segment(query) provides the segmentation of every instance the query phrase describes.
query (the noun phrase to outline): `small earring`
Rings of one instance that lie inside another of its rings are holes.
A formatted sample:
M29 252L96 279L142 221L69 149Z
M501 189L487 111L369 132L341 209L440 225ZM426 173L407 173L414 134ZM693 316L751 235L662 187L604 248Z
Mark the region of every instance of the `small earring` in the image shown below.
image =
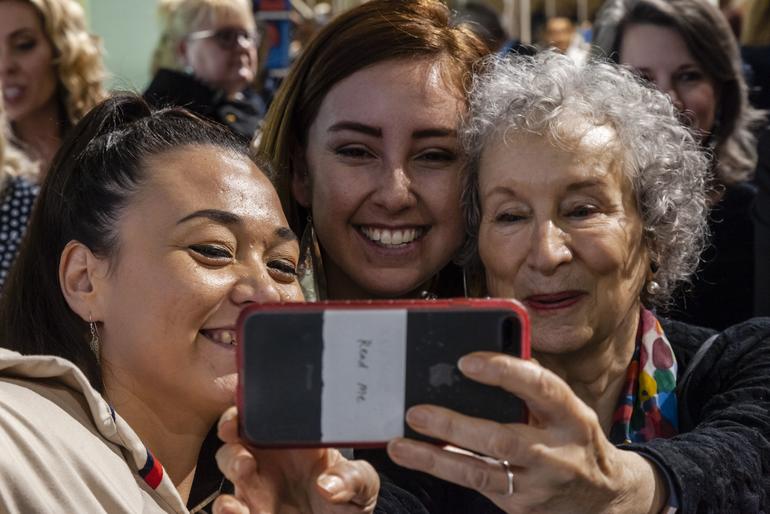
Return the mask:
M646 288L647 293L653 296L659 293L661 289L661 287L659 283L654 280L651 280L651 281L647 283Z
M297 269L298 280L305 296L305 300L309 302L323 300L327 298L327 290L323 262L318 241L314 229L312 216L308 215L306 224L300 242L300 258Z
M89 325L91 338L89 342L89 345L98 363L100 360L100 343L98 329L95 322L92 319L89 313Z

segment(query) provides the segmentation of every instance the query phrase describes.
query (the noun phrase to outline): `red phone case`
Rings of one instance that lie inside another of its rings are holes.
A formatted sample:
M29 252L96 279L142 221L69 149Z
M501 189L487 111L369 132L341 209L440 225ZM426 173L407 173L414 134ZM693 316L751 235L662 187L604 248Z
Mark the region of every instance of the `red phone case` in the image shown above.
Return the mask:
M327 313L328 311L405 310L409 313L425 313L438 311L443 314L455 310L459 313L467 313L485 311L503 311L513 313L518 320L518 356L526 359L530 358L530 325L526 311L516 300L498 299L478 299L458 298L439 300L390 300L278 303L254 304L243 310L238 320L238 333L237 364L239 372L237 395L238 408L241 413L242 433L245 433L246 411L243 375L245 364L244 354L247 339L244 328L248 319L255 313L280 313L284 314L301 313ZM387 439L371 441L353 440L334 440L333 445L329 442L310 440L298 436L293 439L266 442L252 441L256 446L277 447L316 447L333 446L378 447L386 443ZM313 409L314 404L295 403L286 409L297 409L302 412ZM407 386L405 408L410 405L409 392L416 387L419 393L425 393L425 386ZM292 431L291 427L281 426L274 415L275 432ZM526 407L522 401L518 411L526 420ZM405 434L410 437L421 437L406 427ZM282 394L280 390L265 392L265 396ZM405 381L416 381L423 378L405 377ZM411 354L410 360L419 360L422 356ZM277 381L287 379L279 373L276 377ZM474 383L471 387L490 387ZM424 368L420 368L417 373L412 372L411 375L422 373ZM501 390L493 394L500 396ZM344 409L340 414L344 417Z

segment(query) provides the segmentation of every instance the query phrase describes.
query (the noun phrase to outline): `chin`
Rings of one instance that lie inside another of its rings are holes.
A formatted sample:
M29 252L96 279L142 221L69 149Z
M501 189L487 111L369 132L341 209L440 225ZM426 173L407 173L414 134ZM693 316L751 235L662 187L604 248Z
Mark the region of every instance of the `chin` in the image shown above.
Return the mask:
M533 351L541 353L556 354L564 354L574 352L582 349L587 343L590 338L589 332L586 328L567 326L563 326L552 329L545 327L540 327L537 323L533 323L531 328L532 338L531 343Z

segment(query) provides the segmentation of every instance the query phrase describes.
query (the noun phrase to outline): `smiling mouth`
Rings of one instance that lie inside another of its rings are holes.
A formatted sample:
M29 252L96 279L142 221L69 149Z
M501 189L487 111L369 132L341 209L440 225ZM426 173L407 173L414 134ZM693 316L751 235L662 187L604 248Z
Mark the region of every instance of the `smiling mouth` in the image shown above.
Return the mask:
M235 330L227 329L203 329L199 332L206 338L222 345L234 347L238 346L236 336Z
M536 310L556 310L566 308L572 306L584 297L586 293L579 291L564 291L556 293L530 295L524 299L524 304Z
M360 225L356 227L363 236L370 241L380 246L388 248L393 248L405 246L422 238L429 229L429 226L423 226L400 229L390 229Z
M16 86L5 86L2 91L4 101L9 101L11 102L16 100L22 96L23 92L23 88Z

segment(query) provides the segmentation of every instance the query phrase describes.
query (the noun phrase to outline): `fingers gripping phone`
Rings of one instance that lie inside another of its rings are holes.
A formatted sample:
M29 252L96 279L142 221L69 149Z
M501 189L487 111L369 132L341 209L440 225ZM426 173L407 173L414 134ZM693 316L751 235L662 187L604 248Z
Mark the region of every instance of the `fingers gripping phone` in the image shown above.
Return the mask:
M424 439L405 424L404 413L411 406L423 403L440 405L468 415L507 423L526 420L526 407L521 401L501 389L480 384L464 377L456 366L459 357L474 351L493 351L529 359L529 323L524 309L514 300L455 299L451 300L413 300L260 304L245 309L238 322L238 358L239 380L237 398L241 423L241 435L253 445L261 447L307 447L326 446L371 447L383 446L392 438L402 436Z

